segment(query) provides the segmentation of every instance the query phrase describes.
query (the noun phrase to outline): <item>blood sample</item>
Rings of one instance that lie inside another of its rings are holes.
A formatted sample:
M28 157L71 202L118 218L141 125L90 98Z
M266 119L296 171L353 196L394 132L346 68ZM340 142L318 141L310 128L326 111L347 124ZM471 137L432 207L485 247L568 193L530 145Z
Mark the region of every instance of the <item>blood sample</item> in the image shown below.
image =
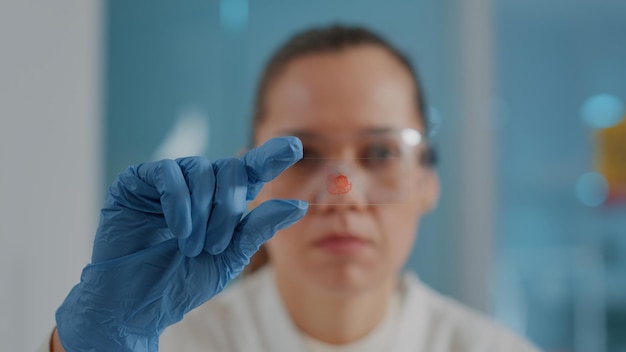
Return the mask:
M352 188L352 184L349 180L348 177L342 174L331 174L333 173L327 175L327 192L332 195L339 195L346 194L350 192Z

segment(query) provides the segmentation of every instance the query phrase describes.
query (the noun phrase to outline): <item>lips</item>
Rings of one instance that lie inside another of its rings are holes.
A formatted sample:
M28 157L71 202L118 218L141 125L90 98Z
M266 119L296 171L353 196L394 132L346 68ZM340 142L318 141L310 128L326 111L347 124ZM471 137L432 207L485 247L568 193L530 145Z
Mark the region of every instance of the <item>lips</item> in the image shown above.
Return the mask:
M362 250L369 245L369 242L362 238L351 234L330 234L317 241L314 243L316 247L329 252L337 254L348 254L355 253Z

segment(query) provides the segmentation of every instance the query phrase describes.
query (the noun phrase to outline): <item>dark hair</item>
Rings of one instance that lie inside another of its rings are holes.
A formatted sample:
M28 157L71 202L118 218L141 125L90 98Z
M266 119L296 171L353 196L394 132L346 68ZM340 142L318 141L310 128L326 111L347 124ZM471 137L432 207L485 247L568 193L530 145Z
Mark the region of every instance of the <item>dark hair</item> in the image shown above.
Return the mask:
M365 28L356 26L332 25L332 26L308 29L293 36L278 49L270 59L266 65L257 88L254 106L252 134L264 118L266 95L270 85L289 63L298 58L306 55L337 52L346 49L364 45L374 45L383 48L396 59L410 73L416 92L415 100L420 119L425 130L426 139L430 128L428 123L425 98L417 73L410 61L403 53L377 34ZM435 164L435 153L429 146L421 157L421 161L429 167Z

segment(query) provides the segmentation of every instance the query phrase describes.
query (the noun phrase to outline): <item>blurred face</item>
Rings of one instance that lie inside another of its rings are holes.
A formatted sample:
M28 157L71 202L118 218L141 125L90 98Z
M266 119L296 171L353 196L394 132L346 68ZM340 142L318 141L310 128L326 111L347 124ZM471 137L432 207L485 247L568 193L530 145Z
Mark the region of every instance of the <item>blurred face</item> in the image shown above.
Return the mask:
M290 169L264 188L254 202L258 203L277 196L275 189L283 189L280 198L300 198L312 203L306 216L295 225L278 233L266 246L277 275L308 289L341 295L354 293L376 287L395 278L405 263L414 242L420 216L432 208L438 195L437 179L433 172L418 163L417 153L424 147L423 143L414 148L415 155L402 164L402 177L411 181L410 195L397 204L385 204L368 200L383 184L377 170L386 170L384 164L366 164L355 161L360 158L389 153L388 148L371 147L378 135L410 128L424 133L415 104L415 89L408 71L383 49L375 46L361 46L334 53L309 55L295 60L273 81L265 97L266 109L263 121L255 132L257 145L277 136L294 135L302 137L305 157L321 155L342 161L336 169L321 166L322 172L297 172ZM319 201L319 190L314 188L304 193L298 191L299 185L305 186L314 173L329 193L341 193L341 202ZM369 181L361 183L362 188L348 189L349 177L343 180L341 167ZM294 190L292 197L284 192L286 184ZM380 190L381 197L390 193Z

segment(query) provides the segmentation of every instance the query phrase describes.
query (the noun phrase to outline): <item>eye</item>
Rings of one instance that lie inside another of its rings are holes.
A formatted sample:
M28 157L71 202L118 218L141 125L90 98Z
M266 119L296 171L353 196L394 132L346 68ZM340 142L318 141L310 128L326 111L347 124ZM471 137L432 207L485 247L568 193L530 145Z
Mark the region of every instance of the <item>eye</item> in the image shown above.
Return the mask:
M367 147L362 157L363 159L363 163L366 167L371 169L378 168L386 167L393 163L397 160L400 155L399 149L389 144L374 144Z
M399 154L398 149L393 147L389 145L381 144L376 144L368 147L365 154L364 158L369 159L387 160L398 156Z

